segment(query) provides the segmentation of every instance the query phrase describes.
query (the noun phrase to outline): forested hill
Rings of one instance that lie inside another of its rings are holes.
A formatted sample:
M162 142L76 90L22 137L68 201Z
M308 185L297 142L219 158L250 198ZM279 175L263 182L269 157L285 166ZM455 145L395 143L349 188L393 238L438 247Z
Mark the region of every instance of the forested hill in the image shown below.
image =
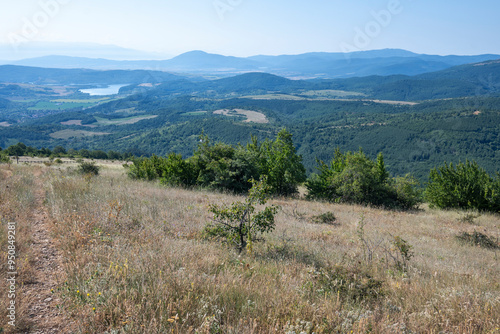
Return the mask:
M101 71L85 69L63 69L43 68L22 66L4 65L0 67L0 82L13 83L50 84L68 85L75 84L100 84L107 85L116 84L149 83L153 82L156 83L182 79L184 77L164 72L156 71L136 70L132 71L124 70L117 70Z
M441 71L423 74L415 76L375 76L333 80L325 80L316 82L326 89L338 89L363 92L369 96L382 99L409 101L415 101L483 95L500 95L500 60L496 60L472 64L458 66Z
M213 140L235 145L248 143L252 134L261 140L272 137L283 127L288 128L310 174L315 171L316 159L328 161L337 147L344 151L362 148L371 157L383 151L389 171L397 175L412 173L424 181L430 169L446 161L452 162L476 160L490 172L497 172L500 161L500 61L488 61L469 65L462 65L442 71L418 76L373 76L361 78L326 80L292 80L271 74L258 72L214 80L194 80L160 72L156 79L141 71L108 71L33 69L18 67L0 67L12 80L14 71L19 74L18 80L82 80L91 76L105 80L109 84L146 75L135 84L120 88L120 94L101 97L88 96L72 85L55 90L53 85L0 84L0 147L6 147L21 142L31 146L52 148L59 145L72 149L116 150L140 155L181 153L185 156L192 154L202 130ZM41 77L47 70L48 77Z
M249 73L227 78L196 83L183 81L166 83L147 93L154 96L169 94L197 94L209 91L219 94L238 93L244 94L269 92L282 93L294 93L299 95L305 91L312 90L339 90L362 94L367 98L403 101L416 101L484 95L495 96L500 95L500 61L489 61L475 64L463 65L442 71L414 76L397 75L393 76L375 76L344 79L322 80L292 80L266 73ZM124 91L131 91L138 86L125 88ZM353 96L359 99L359 94Z

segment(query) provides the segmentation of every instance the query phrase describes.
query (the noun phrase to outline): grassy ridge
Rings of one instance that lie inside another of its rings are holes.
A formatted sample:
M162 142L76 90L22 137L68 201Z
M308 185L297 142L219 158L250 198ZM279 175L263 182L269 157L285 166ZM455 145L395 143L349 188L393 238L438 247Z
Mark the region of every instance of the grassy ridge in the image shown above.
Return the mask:
M106 167L98 178L85 178L67 170L47 168L43 180L47 194L46 204L53 222L52 232L65 259L65 274L55 293L64 300L62 308L75 321L79 333L96 333L114 329L124 333L269 333L273 332L358 333L425 332L492 333L500 326L500 268L495 251L465 245L455 240L458 234L476 229L487 230L491 236L499 236L499 216L483 215L475 220L476 226L458 220L462 213L427 210L410 213L389 212L365 207L279 199L271 201L282 208L277 216L277 229L262 242L255 245L253 255L238 256L236 252L214 241L204 239L200 232L211 219L208 209L210 203L231 203L239 198L223 194L167 188L151 183L129 180L118 167ZM403 271L395 263L402 258L394 242L396 235L406 241L414 254ZM334 211L337 224L318 224L313 216ZM16 175L29 175L34 171L29 167L14 167Z

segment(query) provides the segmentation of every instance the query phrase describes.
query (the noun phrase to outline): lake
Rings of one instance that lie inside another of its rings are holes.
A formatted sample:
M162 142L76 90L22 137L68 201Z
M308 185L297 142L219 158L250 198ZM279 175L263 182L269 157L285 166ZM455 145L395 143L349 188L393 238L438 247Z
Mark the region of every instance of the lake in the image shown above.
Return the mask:
M119 84L115 85L109 85L108 87L104 88L81 89L80 88L80 92L88 94L92 96L94 96L115 95L119 93L119 89L122 87L129 85L127 84Z

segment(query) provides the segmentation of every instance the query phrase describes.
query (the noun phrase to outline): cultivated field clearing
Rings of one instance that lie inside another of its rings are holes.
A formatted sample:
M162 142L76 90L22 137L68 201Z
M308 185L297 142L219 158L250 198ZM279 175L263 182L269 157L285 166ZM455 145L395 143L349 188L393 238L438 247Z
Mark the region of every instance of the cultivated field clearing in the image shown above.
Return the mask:
M350 98L346 98L334 97L337 96L334 92L343 92L341 91L310 91L299 94L300 96L296 95L280 94L249 95L240 97L241 98L259 100L280 100L301 101L299 100L308 101L332 101L355 102L370 102L383 104L398 105L406 105L411 106L419 104L415 102L386 100L368 99ZM351 96L364 96L364 94L352 92L345 92L344 97ZM309 96L311 97L305 97L301 95Z
M365 96L365 94L357 92L348 91L336 90L313 90L309 91L306 91L299 94L302 95L314 97L335 98L343 97L356 96Z
M500 236L500 216L484 214L470 223L464 221L465 212L429 210L405 213L348 205L340 205L292 199L276 199L271 202L281 208L276 219L276 229L254 245L253 254L240 254L220 242L203 238L203 228L212 218L208 210L210 204L232 203L244 198L225 194L164 187L157 183L133 181L127 178L122 168L105 167L97 178L77 175L74 168L3 165L0 169L0 212L2 223L0 242L6 244L6 221L16 220L19 231L19 283L18 323L22 332L93 333L435 333L497 333L500 323L500 270L498 251L462 244L455 237L463 232L482 231L492 236ZM46 230L48 248L55 251L47 258L54 263L60 263L61 272L44 277L44 281L54 282L37 291L28 282L41 278L37 264L43 258L41 250L30 246L40 235L39 229ZM397 269L396 260L402 260L394 243L395 237L400 237L409 245L412 254L404 270ZM0 327L5 327L7 297L5 285L0 285ZM313 216L332 211L337 219L331 224L314 222ZM38 212L47 212L42 225L34 225ZM32 298L38 294L45 299Z
M100 126L117 125L125 125L134 124L140 121L149 119L153 119L159 116L155 115L146 115L144 116L137 116L122 118L112 119L108 119L96 116L94 117L97 121L96 125Z
M144 116L136 116L121 118L113 119L109 119L95 116L94 118L98 121L92 124L82 124L82 120L69 120L64 122L60 122L60 124L65 125L72 125L89 127L94 128L99 126L120 125L127 125L134 124L140 121L149 119L153 119L159 116L156 115L148 115Z
M219 114L227 116L243 116L247 118L244 122L264 123L268 123L267 117L262 113L260 112L250 110L240 109L223 109L212 112L215 114Z
M40 101L33 107L28 108L28 110L36 111L45 110L64 110L78 108L83 108L90 107L96 105L96 103L75 103L71 102L67 103L57 102Z
M65 125L71 125L82 126L82 120L67 120L69 121L61 122L60 123L60 124Z
M57 139L68 139L73 137L75 138L79 138L91 136L96 136L107 135L111 133L101 132L94 132L81 130L77 130L65 129L66 130L61 130L50 134L50 137Z

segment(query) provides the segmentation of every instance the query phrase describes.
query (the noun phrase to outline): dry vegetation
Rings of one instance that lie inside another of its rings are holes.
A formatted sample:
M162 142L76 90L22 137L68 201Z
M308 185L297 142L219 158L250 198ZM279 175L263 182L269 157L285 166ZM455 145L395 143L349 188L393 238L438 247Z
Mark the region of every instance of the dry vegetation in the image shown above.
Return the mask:
M17 285L16 294L16 323L18 332L24 332L35 324L29 316L29 297L26 293L30 284L34 284L36 260L31 248L33 232L32 224L35 207L35 182L34 175L35 169L2 167L0 169L0 210L1 228L0 232L2 284L0 286L0 329L8 329L7 322L11 320L7 318L8 313L7 309L10 301L7 294L6 273L8 272L7 263L8 258L7 249L8 244L7 227L7 222L16 222L17 271L19 274L16 281Z
M298 200L272 200L282 208L277 215L277 229L255 245L253 253L241 255L217 242L203 238L203 227L212 219L207 209L210 203L230 203L240 198L224 194L168 188L152 183L130 180L118 169L104 168L99 177L82 177L70 169L58 167L2 166L0 170L2 223L15 218L21 230L19 259L28 259L20 269L22 282L30 279L30 218L27 212L32 200L33 170L43 168L41 179L46 192L46 205L52 222L51 233L63 257L65 273L54 292L62 301L59 306L75 324L74 332L85 333L403 333L500 333L500 271L498 250L469 246L459 242L456 236L464 232L479 231L496 238L500 235L500 217L486 214L468 221L463 219L465 213L425 210L409 213L392 212L358 206L336 205ZM396 242L397 236L412 246L407 262ZM323 224L313 217L330 212L334 212L335 224ZM5 290L0 290L0 328L5 320ZM20 324L31 325L20 310ZM1 229L0 242L5 246L5 229Z

